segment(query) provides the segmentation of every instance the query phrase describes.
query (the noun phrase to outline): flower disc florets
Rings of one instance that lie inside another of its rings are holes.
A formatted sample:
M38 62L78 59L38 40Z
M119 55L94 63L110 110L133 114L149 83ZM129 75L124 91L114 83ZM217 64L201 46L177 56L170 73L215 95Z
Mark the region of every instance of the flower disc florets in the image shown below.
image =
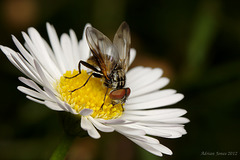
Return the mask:
M57 83L56 86L57 91L60 93L61 97L62 100L66 102L74 109L78 112L79 112L83 109L92 109L93 111L92 115L91 116L95 118L100 118L108 120L109 119L114 119L120 117L122 114L122 108L121 104L112 105L111 100L108 95L109 95L109 90L106 96L105 102L103 101L104 99L105 93L107 89L103 84L103 82L101 79L92 77L93 78L90 78L85 86L79 89L75 90L75 89L80 87L85 83L89 76L85 70L82 70L80 75L77 76L73 78L65 78L68 77L72 77L77 74L78 74L78 71L74 70L73 72L69 71L66 72L60 79ZM105 104L102 106L103 102Z

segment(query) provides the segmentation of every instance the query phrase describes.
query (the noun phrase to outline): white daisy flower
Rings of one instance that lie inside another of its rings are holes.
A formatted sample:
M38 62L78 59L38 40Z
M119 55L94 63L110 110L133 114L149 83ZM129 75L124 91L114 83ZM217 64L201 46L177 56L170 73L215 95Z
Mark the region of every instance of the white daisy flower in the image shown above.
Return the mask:
M174 104L182 99L183 95L172 89L161 89L169 83L169 79L162 76L163 71L159 68L152 68L139 66L131 69L126 73L126 87L131 88L131 93L124 105L124 111L121 104L113 105L107 93L106 98L103 106L102 106L106 88L100 78L91 78L85 86L73 92L68 92L77 88L83 84L89 76L88 69L82 65L82 70L80 75L74 78L65 78L75 76L78 72L78 64L80 60L87 61L91 53L85 36L86 28L91 25L87 24L84 31L82 39L78 41L74 31L71 29L69 34L61 34L60 41L53 26L47 23L47 30L50 42L50 45L43 39L36 29L32 28L28 28L28 34L24 32L22 34L25 41L24 47L13 35L12 38L20 53L16 52L8 47L0 46L1 49L13 65L29 78L19 77L19 80L28 87L18 86L19 90L27 95L26 97L31 100L44 105L53 110L69 112L82 118L80 125L91 137L96 139L100 138L99 130L103 132L113 132L114 130L122 134L135 143L146 150L158 156L162 156L162 153L171 155L172 151L160 143L158 139L151 137L154 136L168 138L177 138L187 133L186 132L183 124L189 122L188 118L180 117L186 113L186 110L177 108L163 109L162 107ZM130 59L129 66L133 61L137 51L130 49Z

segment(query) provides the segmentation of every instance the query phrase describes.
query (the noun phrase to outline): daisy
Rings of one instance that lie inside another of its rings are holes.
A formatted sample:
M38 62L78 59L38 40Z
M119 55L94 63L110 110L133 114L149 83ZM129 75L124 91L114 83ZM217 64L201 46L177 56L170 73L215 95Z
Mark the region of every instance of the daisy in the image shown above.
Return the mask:
M25 42L24 47L13 35L12 38L19 52L17 52L5 46L0 47L11 63L29 78L19 77L19 80L27 86L18 86L18 90L26 94L28 99L44 105L53 110L58 111L64 111L79 116L81 119L80 125L82 129L86 130L89 136L96 139L100 138L99 131L106 132L111 132L116 131L122 134L135 143L146 150L158 156L162 156L162 153L171 155L172 151L160 143L158 139L151 137L178 138L185 134L184 124L190 121L186 118L182 117L187 110L176 108L167 109L162 107L174 104L183 99L183 95L172 89L161 89L169 83L169 78L162 77L163 71L159 68L153 68L140 66L130 69L126 74L126 82L125 87L131 88L131 93L125 103L123 109L121 104L112 105L109 93L104 97L106 89L103 83L102 79L93 77L87 81L87 85L73 92L69 92L84 84L89 76L89 69L82 65L81 74L73 78L65 78L72 77L78 73L78 64L80 60L86 61L91 54L86 38L86 28L92 26L88 23L84 30L82 39L78 42L75 32L71 29L69 34L61 34L60 40L53 26L47 23L47 30L50 42L50 45L43 39L36 29L32 28L28 28L28 33L22 32ZM129 67L136 55L135 49L130 48L130 54ZM103 103L103 98L106 98L103 106L99 108Z

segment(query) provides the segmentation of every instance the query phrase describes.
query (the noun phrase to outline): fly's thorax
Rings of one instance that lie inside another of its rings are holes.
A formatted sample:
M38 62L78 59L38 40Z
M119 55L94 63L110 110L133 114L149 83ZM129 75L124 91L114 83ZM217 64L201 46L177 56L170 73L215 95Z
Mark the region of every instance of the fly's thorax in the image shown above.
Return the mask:
M110 75L109 77L109 81L108 79L106 79L104 84L108 87L111 88L116 89L120 89L124 87L125 85L126 80L125 71L124 73L123 69L114 69Z
M94 67L98 70L100 70L98 61L97 60L94 56L90 56L86 62Z

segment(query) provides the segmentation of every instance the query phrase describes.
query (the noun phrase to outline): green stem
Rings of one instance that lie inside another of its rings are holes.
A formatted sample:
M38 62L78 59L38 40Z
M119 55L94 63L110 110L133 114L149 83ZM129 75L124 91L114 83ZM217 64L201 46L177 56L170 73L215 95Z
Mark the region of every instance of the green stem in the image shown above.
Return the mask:
M70 148L75 137L71 136L69 136L65 135L62 139L60 143L54 151L50 159L51 160L64 160L69 150L69 148Z

